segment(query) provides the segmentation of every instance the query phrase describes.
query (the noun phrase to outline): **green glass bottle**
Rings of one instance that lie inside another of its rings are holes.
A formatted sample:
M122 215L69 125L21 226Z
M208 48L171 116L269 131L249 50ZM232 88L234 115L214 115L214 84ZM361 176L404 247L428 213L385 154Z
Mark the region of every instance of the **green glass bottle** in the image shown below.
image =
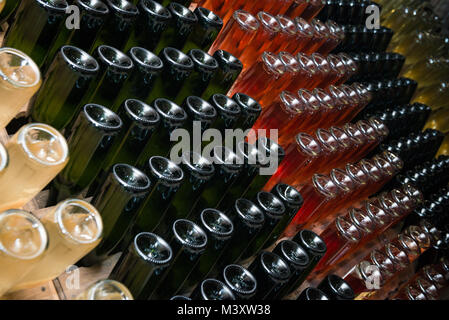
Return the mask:
M150 0L138 0L137 7L139 11L139 16L130 34L127 42L124 47L124 50L127 51L133 47L142 47L148 49L146 50L154 51L160 39L162 33L168 26L172 19L172 16L169 10L157 2Z
M21 3L21 0L16 0L18 1L12 0L7 0L3 9L0 13L0 25L3 25L9 19L14 16L18 7Z
M182 49L183 52L187 52L192 49L197 48L207 52L217 37L223 26L223 22L221 18L217 15L211 11L205 8L201 7L197 7L194 11L198 21L195 25L192 31L188 37Z
M175 195L184 181L184 172L178 165L166 158L158 156L154 156L149 159L145 170L152 183L152 190L139 209L137 218L131 236L144 231L153 232L155 229L164 218L167 211ZM125 246L127 246L132 238L128 236Z
M201 280L207 277L208 273L217 262L222 250L226 247L233 234L233 229L234 229L232 221L223 213L215 209L208 208L202 211L199 217L195 217L195 221L198 221L199 226L206 232L208 239L208 244L205 251L192 271L180 290L180 294L185 294L190 293Z
M276 195L283 203L286 209L285 213L279 222L268 237L262 248L266 249L272 246L290 223L296 214L302 206L304 201L300 193L293 187L284 183L276 184L270 192Z
M149 139L160 123L160 117L156 110L143 102L135 99L126 99L123 103L118 112L119 117L122 119L123 123L122 129L109 150L99 172L96 177L94 182L91 183L87 196L95 192L104 182L112 166L117 163L125 163L131 165L135 165L138 153L140 152L142 147Z
M144 167L151 156L168 156L171 148L175 141L170 141L171 133L176 129L183 127L187 117L186 112L176 104L164 98L160 98L155 100L152 104L152 106L159 114L161 121L159 128L155 130L146 144L142 146L140 154L138 154L136 164L140 167Z
M181 98L193 95L196 96L201 96L206 88L211 79L214 75L218 67L218 64L214 58L203 51L198 49L191 49L187 54L193 62L194 66L193 70L185 84L179 94Z
M203 157L198 153L192 151L183 153L180 166L184 173L184 182L174 196L168 209L164 217L154 231L159 234L164 235L168 232L174 221L188 217L199 198L207 183L213 176L215 171L213 164L207 159Z
M100 69L97 79L90 87L85 99L90 103L95 103L107 106L112 106L122 88L129 77L134 67L133 61L124 53L112 47L105 45L100 45L95 51L94 56L99 63Z
M195 207L192 211L194 213L198 213L207 208L216 208L220 202L224 195L233 184L239 175L242 169L242 160L229 148L222 146L216 146L213 150L213 154L211 159L215 167L215 175L208 183Z
M130 230L137 214L138 209L150 190L151 184L150 179L141 171L136 168L126 164L114 164L105 182L98 191L94 194L91 202L100 213L103 221L103 236L101 242L86 256L81 261L81 266L90 266L106 259L118 246L120 242Z
M91 52L95 49L94 44L97 37L105 27L106 23L110 16L111 11L107 5L103 1L95 0L75 0L74 3L80 10L80 29L73 29L68 39L69 44L79 47L87 52Z
M259 174L259 171L267 161L263 154L255 146L244 141L240 141L237 145L237 151L236 153L239 157L239 159L243 159L243 166L240 174L218 204L219 209L226 210L229 203L233 203L236 199L242 196L253 181Z
M38 92L31 110L31 116L33 121L46 123L59 130L65 128L79 112L80 104L84 97L92 81L99 72L99 64L95 59L81 49L71 46L63 46L49 68L41 88Z
M72 5L76 5L80 12L79 19L79 26L75 25L61 28L52 45L47 48L48 53L41 67L46 71L54 57L60 48L65 45L70 45L78 47L89 53L92 53L95 39L97 35L102 29L109 14L109 8L104 2L96 0L75 0ZM67 17L66 24L73 20Z
M221 275L223 282L231 289L237 300L248 300L252 298L256 292L257 288L257 281L253 274L246 269L240 265L234 264L230 264L225 267Z
M91 51L101 45L105 44L116 48L122 50L127 42L130 34L133 28L139 14L139 11L136 6L132 2L125 0L104 0L109 9L110 12L103 28L98 33L94 43L91 47Z
M309 256L305 250L297 243L293 241L289 240L283 240L273 249L273 253L275 253L278 255L290 266L291 276L289 280L276 295L276 299L281 299L294 290L295 290L302 284L309 274L308 272L305 272L307 269L310 262Z
M226 129L234 129L241 115L241 109L239 105L232 99L223 94L218 93L212 95L209 101L213 107L217 110L218 114L217 120L213 125L214 128L219 130L224 135Z
M152 299L167 299L179 293L183 283L188 277L191 272L198 262L205 250L208 244L208 237L202 228L191 221L183 219L179 219L173 223L171 235L169 243L173 251L173 260L168 270L162 280L156 285L157 289L147 298Z
M188 96L181 105L181 106L186 112L188 116L188 120L185 126L187 130L191 133L191 140L193 140L193 134L194 130L195 122L199 122L200 132L202 133L206 130L213 124L216 119L217 115L217 111L211 104L197 96ZM193 144L193 141L190 142Z
M173 257L173 253L171 248L167 242L162 238L155 234L146 232L143 232L136 235L133 241L127 250L120 258L108 278L123 283L129 289L135 300L142 300L146 299L148 295L152 293L155 284L163 277L168 269Z
M226 265L236 263L247 248L250 243L257 235L262 228L265 221L263 212L252 201L241 198L235 201L233 206L226 212L233 222L234 226L234 234L229 244L219 257L219 261L209 275L214 275Z
M88 187L98 173L105 158L109 150L122 127L122 120L115 113L100 105L94 104L87 104L67 132L69 133L67 138L70 154L70 158L67 164L55 179L53 185L57 195L56 198L58 202L72 196L79 194Z
M167 7L170 12L172 17L171 21L167 27L162 33L159 41L154 51L156 53L160 53L163 48L168 47L173 47L177 49L182 49L188 37L192 31L195 25L198 21L197 16L187 8L179 3L175 2L171 2Z
M178 104L181 104L185 97L179 95L182 89L193 70L194 65L189 56L174 48L170 47L166 47L160 52L159 56L165 66L160 77L157 78L147 100L149 102L159 98L164 98L169 99Z
M22 1L19 6L16 13L14 22L7 31L2 46L15 48L23 52L33 59L36 64L41 67L48 53L48 49L53 43L65 20L68 3L64 0L34 0L30 1Z
M251 97L243 93L235 93L232 98L241 108L241 115L235 127L240 129L245 130L252 128L254 124L257 120L262 111L261 105L255 100Z
M197 286L190 296L191 300L220 300L218 301L227 300L236 300L236 299L231 289L221 281L214 279L205 279Z
M285 207L280 199L273 194L265 191L260 191L256 196L255 200L255 204L261 209L264 215L265 221L264 225L257 235L251 242L248 246L244 253L240 256L241 264L245 264L245 262L248 262L247 259L250 259L257 253L261 250L264 243L273 230L280 221L285 213Z
M121 104L127 99L134 98L143 101L147 101L148 96L152 89L155 81L160 75L163 69L163 63L161 59L151 52L146 49L139 47L134 47L129 50L128 55L133 62L134 67L128 79L124 84L117 96L111 110L116 111Z
M240 74L243 68L243 65L240 60L228 52L223 50L218 50L212 55L218 63L219 67L202 96L203 99L208 100L212 95L217 93L226 94L232 86L237 78Z
M256 148L260 151L261 157L259 161L261 165L256 175L242 194L242 196L249 198L255 197L257 193L261 190L276 171L279 165L282 161L285 156L285 152L283 148L278 144L272 140L266 137L260 137L255 144Z
M258 285L256 294L254 295L254 299L259 300L273 300L281 289L288 281L291 276L291 272L287 263L278 255L272 252L262 251L247 269L255 276Z

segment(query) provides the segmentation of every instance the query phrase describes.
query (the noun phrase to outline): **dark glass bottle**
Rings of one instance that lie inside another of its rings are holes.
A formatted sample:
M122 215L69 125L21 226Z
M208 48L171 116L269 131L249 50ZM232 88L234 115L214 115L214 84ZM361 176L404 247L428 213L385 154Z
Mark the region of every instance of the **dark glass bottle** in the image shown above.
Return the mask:
M74 4L79 7L81 13L80 16L80 28L74 30L69 39L69 43L73 45L81 48L91 53L95 48L93 46L97 37L105 26L108 19L109 19L111 11L106 4L101 1L95 0L75 0Z
M209 208L202 211L199 217L192 217L199 222L200 227L206 232L208 239L208 245L204 253L199 260L197 264L183 285L181 293L191 292L192 290L200 281L208 276L209 272L217 262L221 252L227 245L233 234L234 229L232 221L224 214L218 210Z
M241 109L239 105L235 101L223 94L217 93L219 94L213 94L209 100L209 101L217 111L218 114L217 119L213 125L214 128L219 130L223 136L225 133L225 129L234 129L241 114Z
M290 268L284 260L276 254L271 252L262 251L247 269L257 278L257 290L254 299L261 300L271 300L275 298L280 290L287 282L291 276Z
M193 292L190 297L193 300L235 300L235 297L231 289L222 282L218 280L214 279L206 279L201 282Z
M55 0L51 1L43 0L33 0L31 1L22 1L17 10L14 23L9 27L2 45L4 47L11 47L19 50L30 56L38 66L42 65L48 53L48 49L54 41L65 20L68 3L64 0ZM7 2L14 2L14 0L10 0Z
M152 183L152 190L139 209L136 222L133 228L133 233L135 234L139 232L146 231L153 232L164 217L169 207L174 196L179 189L184 179L184 172L180 167L168 159L160 156L153 156L148 161L145 170Z
M219 204L219 208L225 208L236 199L243 195L248 187L257 176L259 173L259 169L263 166L262 162L265 162L265 159L260 151L253 145L246 142L241 142L237 144L237 154L241 160L243 158L243 166L241 172L238 176L235 181L223 197Z
M98 33L101 31L109 15L109 8L103 1L95 0L76 0L72 3L77 6L80 12L79 19L79 27L75 26L68 28L67 25L61 28L52 45L47 47L47 54L42 66L45 71L60 48L65 45L70 45L78 47L91 54L94 49L93 45ZM65 22L67 23L72 20L70 19Z
M127 99L134 98L143 101L147 101L148 96L152 89L155 81L160 75L163 69L163 63L161 59L151 52L146 49L139 47L134 47L129 50L128 55L133 62L134 67L128 79L124 84L117 96L111 110L116 111L121 104Z
M293 241L289 240L283 240L274 248L273 252L281 257L290 266L291 276L288 282L284 284L276 296L277 299L281 299L300 286L305 280L308 275L309 274L304 272L307 268L310 262L309 257L307 253L300 245Z
M316 288L309 287L309 288L304 289L298 297L297 300L303 301L304 300L330 300L328 296L323 292L320 290Z
M330 300L354 300L355 296L354 292L350 286L340 277L334 274L330 274L325 277L316 288L324 292L328 296Z
M122 50L128 40L129 36L139 14L139 11L136 6L132 2L125 0L104 0L108 7L110 12L104 26L98 34L92 49L104 44L114 47L120 50Z
M150 138L144 146L142 145L140 154L138 154L136 163L138 167L143 167L151 156L166 156L169 154L171 147L176 141L170 141L170 137L173 131L183 126L187 118L186 112L176 104L164 98L160 98L155 100L152 104L152 106L159 114L161 121L159 128L152 134Z
M73 125L68 130L69 135L67 139L70 153L70 158L68 163L55 179L53 185L57 194L56 198L58 202L71 196L77 195L87 188L97 175L106 156L109 150L122 127L122 121L118 115L103 106L95 104L86 104Z
M197 148L196 152L201 150L201 135L196 137L193 135L198 132L202 133L210 127L214 122L217 116L217 112L215 108L209 103L201 98L197 96L188 96L184 101L181 106L186 112L188 116L188 121L186 121L186 129L190 132L191 136L191 145L193 149ZM198 126L200 130L196 131L196 126ZM200 143L200 144L196 145L192 144L198 142Z
M255 203L262 211L264 215L265 221L264 225L257 235L248 246L247 248L240 258L243 262L247 259L252 257L261 250L263 245L267 238L285 213L285 207L280 199L276 197L273 193L263 191L257 193L255 199Z
M139 16L124 48L125 52L126 51L133 47L142 47L152 51L156 48L156 46L160 39L162 33L168 26L172 18L172 16L169 10L157 2L150 0L139 0L137 6L139 12Z
M82 266L90 266L107 258L110 253L115 249L122 239L129 231L135 219L138 209L150 190L151 184L150 179L142 172L136 168L126 164L115 164L112 168L105 182L98 191L94 194L91 202L100 213L103 221L103 236L101 242L86 256L82 260Z
M191 221L183 219L175 220L172 228L170 244L173 251L173 260L168 270L163 278L159 283L155 285L156 289L148 298L151 299L167 299L172 296L178 294L182 286L206 249L208 242L208 238L203 229Z
M234 234L229 244L222 253L219 259L219 263L215 265L213 272L214 273L222 269L225 265L235 263L238 261L240 257L246 249L251 241L255 238L265 222L263 212L252 202L246 199L239 198L235 201L233 207L230 208L227 215L230 217L234 225Z
M242 169L242 160L229 148L222 146L216 146L213 150L212 161L215 167L215 176L210 180L202 194L195 208L192 212L199 212L203 209L208 208L216 208L225 194L234 183Z
M96 60L81 49L71 46L63 46L58 53L46 74L45 79L34 101L31 114L33 121L46 123L59 130L65 128L79 112L80 104L84 97L92 81L98 73L99 69L99 65Z
M327 249L325 242L315 233L309 230L301 230L293 237L292 241L297 243L306 251L308 255L310 260L310 264L304 271L304 273L310 273L324 255L326 253Z
M96 189L102 185L111 167L117 163L126 163L130 165L135 165L139 153L142 147L157 128L160 122L160 117L155 109L140 101L135 99L126 99L119 109L118 114L123 122L123 127L109 150L98 174L89 189L88 196L93 193Z
M112 47L105 45L100 45L95 51L94 57L96 58L100 66L100 70L96 81L93 82L90 87L85 99L90 103L96 103L104 105L112 105L124 84L129 77L134 67L133 61L126 55L122 52Z
M217 37L223 26L223 22L221 18L217 15L211 11L205 8L201 7L197 7L193 12L196 16L198 21L194 26L192 31L187 38L184 45L182 49L183 52L187 52L192 49L197 48L207 52Z
M21 0L16 0L18 1L6 1L6 2L3 9L0 13L0 25L2 25L11 17L13 17L17 9L21 2Z
M257 120L262 111L261 105L255 100L251 97L243 93L235 93L232 98L241 108L241 115L235 127L244 130L250 129L254 124Z
M262 248L266 249L273 245L288 225L292 220L301 207L304 201L300 193L293 187L284 183L276 184L270 192L276 195L283 203L286 209L286 211L279 222L268 237Z
M164 218L155 229L158 234L164 235L176 220L186 218L188 217L199 198L207 183L214 176L214 166L209 160L203 157L198 153L192 151L183 153L180 166L184 173L184 179L185 181L173 197L170 207L168 208Z
M152 101L157 98L164 98L169 99L178 104L182 103L185 97L180 95L182 89L193 70L194 64L190 57L175 48L167 47L160 52L159 57L163 61L164 67L160 77L157 78L149 95L146 101Z
M248 270L241 266L235 264L231 264L224 268L221 276L223 281L232 291L237 300L248 300L253 297L257 290L257 281L255 277Z
M193 62L194 66L193 70L185 84L179 94L180 98L186 97L192 95L197 96L201 96L209 83L211 79L214 75L218 67L217 61L211 56L205 52L199 49L191 49L187 54Z
M194 13L187 8L179 3L175 2L171 2L167 7L170 12L172 17L171 21L165 30L163 31L159 41L153 52L159 53L163 48L168 47L173 47L177 49L182 49L194 27L197 23L198 19Z
M134 240L126 251L120 258L108 278L118 281L125 285L130 291L135 300L142 300L146 299L146 295L150 295L154 291L154 286L164 275L173 256L172 249L165 240L155 234L146 232L143 232L136 235Z
M285 156L285 153L283 148L272 140L266 137L261 137L257 140L255 145L261 156L258 160L260 168L257 173L243 193L243 196L249 198L255 197L257 193L262 189L271 177L276 171L279 165L282 161Z
M237 78L240 74L243 68L243 65L240 60L228 52L223 50L218 50L212 55L218 63L219 67L202 96L203 99L208 100L210 99L212 95L217 93L226 94L232 86Z

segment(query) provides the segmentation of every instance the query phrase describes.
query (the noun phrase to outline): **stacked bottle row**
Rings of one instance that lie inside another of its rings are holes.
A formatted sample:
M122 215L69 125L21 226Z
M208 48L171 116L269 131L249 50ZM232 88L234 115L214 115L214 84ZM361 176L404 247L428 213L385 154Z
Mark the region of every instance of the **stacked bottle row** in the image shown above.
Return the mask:
M397 139L407 136L413 133L419 133L432 119L430 106L418 103L396 106L382 110L375 111L372 113L366 113L365 118L375 117L382 121L386 125L389 130L388 140Z
M349 57L343 54L339 55L329 55L327 58L320 54L314 53L310 56L300 53L295 56L286 52L282 52L277 55L271 52L265 51L255 62L252 66L244 71L237 79L234 85L230 90L229 95L239 91L245 91L247 94L252 95L264 106L271 104L276 97L284 90L292 92L296 92L300 89L312 90L316 88L326 88L332 85L337 86L342 84L354 74L357 69L355 62ZM267 88L265 83L270 83L273 85Z
M226 93L241 71L242 67L239 61L228 53L220 50L214 53L213 57L198 49L191 49L187 55L176 49L170 47L164 48L159 56L141 47L133 47L127 55L115 48L102 44L95 52L95 58L77 47L67 46L62 47L45 76L44 82L32 105L31 117L36 121L44 121L61 130L71 123L75 115L89 102L106 106L112 111L116 112L125 99L138 99L143 102L150 103L157 98L167 98L180 105L189 96L194 95L209 100L214 93ZM61 87L59 80L62 75L70 82Z
M358 300L377 299L392 290L391 284L397 281L397 279L405 274L412 265L431 245L434 240L429 232L418 226L411 226L392 239L380 248L372 251L356 265L343 277L348 284L352 287Z
M274 14L285 15L291 18L301 17L307 21L311 21L320 11L324 6L324 0L285 0L279 1L267 0L255 1L257 2L238 0L234 1L218 0L199 0L194 2L196 2L198 6L202 6L211 10L222 16L224 21L228 21L236 10L244 10L254 15L263 10Z
M376 6L380 11L380 6L375 2L368 0L325 0L325 5L323 9L319 12L318 18L324 21L331 19L339 23L354 25L365 25L366 20L369 16L368 12L371 13L373 9L371 10L372 6Z
M372 95L371 101L359 115L360 118L366 118L370 114L377 112L386 110L387 108L410 103L417 87L417 82L408 78L399 78L396 79L376 81L363 83L367 89Z
M439 131L431 129L426 129L425 131L417 133L413 133L407 136L399 138L398 140L393 140L379 146L379 150L383 151L387 150L396 154L402 159L405 159L404 170L407 170L425 162L432 160L435 156L445 136Z
M314 19L309 23L305 19L297 17L293 19L283 15L276 15L269 11L261 11L255 16L248 12L243 10L237 10L232 14L232 18L227 23L210 49L212 52L219 49L226 50L241 60L246 67L250 67L264 51L278 52L285 51L295 55L300 52L307 54L316 53L326 55L334 49L343 39L344 35L339 25L331 21L325 24L318 20Z
M33 0L28 4L25 0L21 2L14 17L14 22L7 31L3 45L21 50L32 58L38 66L47 69L60 47L67 45L73 45L91 53L99 46L105 44L127 51L133 47L140 46L159 54L164 47L173 47L186 52L193 48L199 48L207 51L223 26L222 19L205 8L197 8L194 13L180 3L171 2L165 7L155 1L147 0L139 1L137 6L129 1L106 0L105 2L88 0L77 0L73 2L80 10L79 26L65 27L65 22L69 16L68 3L64 0L56 4L48 4L38 0ZM33 21L39 21L39 25L29 23L29 17L33 17ZM52 19L48 20L49 15Z
M332 127L328 130L324 129L319 129L312 135L304 133L300 133L295 137L295 141L290 144L285 150L285 155L284 159L277 170L264 188L269 188L279 181L285 182L294 186L301 186L310 180L313 174L318 173L328 174L333 168L342 167L350 161L355 161L359 160L373 150L388 133L383 126L374 119L370 122L366 121L361 121L356 124L349 123L342 127ZM384 160L392 163L392 165L399 166L396 163L401 161L393 153L387 152L382 155L385 159L381 160L383 165Z
M398 300L438 300L442 292L444 292L447 286L449 278L448 269L448 261L443 258L439 264L427 265L421 269L404 285L399 289L397 295L395 295L393 299Z
M419 205L418 201L422 201L422 196L417 189L413 188L406 191L418 195L415 199L403 190L397 189L381 194L380 196L371 198L363 203L363 207L359 209L351 208L336 217L319 235L328 246L328 250L315 271L324 273L341 261L358 251L363 251L364 245L370 242L403 219Z
M268 131L270 129L277 129L277 136L280 144L287 146L291 143L295 143L295 137L299 132L312 133L319 128L337 128L337 126L342 126L355 117L367 104L370 98L369 92L362 86L357 84L349 86L345 85L335 86L331 86L324 90L316 88L312 91L305 89L301 89L295 94L288 91L284 91L269 105L264 108L260 116L253 126L254 130L264 129ZM378 133L385 129L382 123L374 119L370 119L372 125ZM379 135L386 135L385 132ZM272 133L267 132L268 136Z
M363 159L359 162L355 164L348 164L342 169L332 169L329 175L321 174L314 174L310 182L306 184L300 189L304 199L304 204L301 209L297 213L290 224L286 229L284 233L287 237L295 233L299 229L304 227L311 228L314 223L318 223L322 226L333 220L338 212L355 204L380 190L402 167L402 161L390 153L385 153L377 156L372 159ZM407 192L411 191L407 187Z
M362 53L350 53L350 56L355 60L358 65L358 71L347 82L362 81L370 81L384 79L394 79L398 77L405 61L405 57L395 52L386 52L376 53L372 52Z
M395 31L387 27L381 26L378 28L369 28L364 25L342 25L341 28L344 32L344 39L332 52L384 52L388 49L390 51L397 52L389 48L389 45Z

